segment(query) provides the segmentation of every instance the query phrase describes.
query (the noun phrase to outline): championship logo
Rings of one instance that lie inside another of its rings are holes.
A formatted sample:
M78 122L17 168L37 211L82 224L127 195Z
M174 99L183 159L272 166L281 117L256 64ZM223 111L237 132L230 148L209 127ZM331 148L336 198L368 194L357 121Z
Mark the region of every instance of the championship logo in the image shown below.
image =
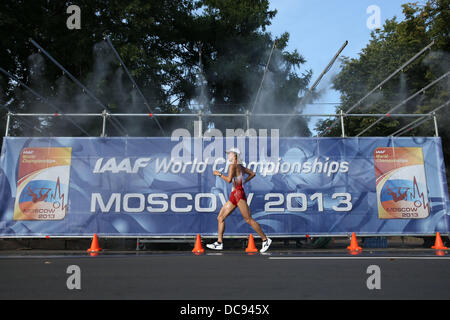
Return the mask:
M430 212L424 163L422 148L410 147L384 147L382 148L376 148L374 152L374 160L376 180L376 186L378 210L378 215L380 219L417 218L426 218Z
M67 210L68 194L72 148L55 147L57 148L24 148L20 155L16 197L14 213L14 220L60 220L64 218Z

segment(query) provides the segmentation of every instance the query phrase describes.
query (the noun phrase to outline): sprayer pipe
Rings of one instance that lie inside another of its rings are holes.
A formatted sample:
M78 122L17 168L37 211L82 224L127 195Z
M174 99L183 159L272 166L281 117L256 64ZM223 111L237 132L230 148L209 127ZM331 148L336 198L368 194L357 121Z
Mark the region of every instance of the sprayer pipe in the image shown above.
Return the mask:
M404 70L404 68L410 64L420 56L427 50L431 48L434 44L434 39L432 42L415 55L396 70L392 73L385 79L376 86L368 93L362 98L347 110L348 113L358 106L368 97L374 92L380 88L387 82L395 76L399 72ZM330 130L337 124L337 120L335 120L329 128L329 129L324 132L325 133Z
M7 114L6 128L5 132L5 136L6 138L9 134L9 130L10 122L11 113L9 111Z
M425 92L428 89L443 79L447 77L450 73L450 71L448 71L448 72L438 78L429 84L412 95L400 103L398 104L387 112L384 117L381 117L374 122L359 133L356 135L357 137L363 134L378 123L384 118L389 116L392 112L408 102L409 101L413 99L420 94Z
M266 66L264 70L263 76L254 101L251 111L253 112L255 108L258 101L259 95L261 91L264 81L266 73L267 73L270 61L275 47L276 41L274 41L273 44L271 51L269 55L268 62L267 60Z
M108 110L108 109L93 93L76 78L68 71L57 61L44 49L40 46L37 42L30 38L30 42L43 53L60 69L74 82L92 99L99 105L104 109ZM120 129L123 133L127 133L126 129L125 129L121 123L117 121L117 125L113 124L116 128Z
M384 116L391 117L421 117L424 115L422 114L387 114L389 115L383 114L344 114L344 116L349 117L386 117Z
M421 120L413 126L411 126L402 131L395 135L396 137L400 136L410 131L411 131L417 127L421 125L431 119L431 117L427 117L423 119L419 119L417 120ZM393 137L394 135L395 134L393 134L388 137Z
M319 83L325 74L330 70L332 66L339 56L344 49L348 44L348 43L347 39L335 55L331 60L326 67L319 76L318 78L311 87L308 92L309 93L311 93Z
M153 113L153 112L146 98L145 97L137 84L117 51L113 45L111 41L108 36L105 36L106 41L113 51L116 57L127 74L129 78L133 85L136 89L143 100L145 105L150 112ZM158 120L155 117L155 121L160 130L162 131L163 135L167 135L166 134Z
M441 109L446 107L450 104L450 100L447 101L447 102L439 106L431 111L427 114L423 115L421 115L421 117L399 129L390 135L390 136L394 136L401 133L402 134L406 132L411 130L424 122L430 119L431 116L435 117L436 113L437 112Z
M16 116L20 116L25 117L29 116L36 117L65 117L63 116L70 117L78 117L76 116L85 117L101 117L102 115L103 114L83 113L17 113L13 115Z
M424 52L430 48L434 43L434 39L432 42L415 55L400 67L389 76L383 81L380 83L361 99L350 108L347 112L351 111L352 110L358 106L358 105L375 91L379 88L381 87L388 81L398 73L404 69L405 67L411 63L417 58Z
M53 108L57 113L60 110L47 99L35 91L24 83L19 79L4 69L0 67L0 71L18 83L22 86L29 91L41 101ZM69 119L70 122L81 131L86 135L89 136L89 134L82 128L77 124L76 123Z

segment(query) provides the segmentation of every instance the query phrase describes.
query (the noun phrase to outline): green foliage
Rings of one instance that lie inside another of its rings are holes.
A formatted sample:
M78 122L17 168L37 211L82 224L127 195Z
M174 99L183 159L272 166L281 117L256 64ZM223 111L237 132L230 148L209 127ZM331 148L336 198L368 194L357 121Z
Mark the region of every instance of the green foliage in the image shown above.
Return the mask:
M269 103L277 102L278 111L293 112L298 103L300 92L305 90L311 77L310 70L299 74L300 67L306 61L297 51L291 52L285 50L290 36L286 33L274 40L266 28L277 12L269 10L269 0L171 0L150 1L138 0L96 0L58 1L36 0L30 1L2 0L0 4L0 66L13 74L57 106L61 112L101 112L103 108L84 93L29 42L30 37L35 40L72 74L84 84L113 112L149 112L103 38L108 35L155 113L197 112L195 105L200 102L202 112L244 112L252 107L273 42L276 41L276 49L269 68L268 81L261 93L274 98L270 101L261 98L257 110L262 111L269 109ZM0 103L6 104L15 112L55 112L50 107L4 76L0 74ZM37 128L53 135L82 135L76 127L66 122L47 119L31 119ZM160 135L158 128L151 120L130 119L120 119L130 135ZM81 8L81 30L66 29L67 8L72 3ZM166 131L180 127L192 128L192 119L159 118ZM208 125L223 129L245 127L231 119L209 118ZM15 118L11 126L13 135L40 135L37 131L25 126ZM74 119L92 135L99 135L99 120ZM297 135L310 135L305 119L296 122ZM281 128L280 122L271 124L252 123L253 127ZM122 134L107 122L109 135Z
M428 0L425 5L410 3L403 5L404 21L398 22L395 18L385 21L382 29L372 32L370 41L356 59L342 58L342 69L333 82L333 87L341 93L341 105L336 109L345 111L350 108L378 84L423 48L434 40L435 44L430 51L425 53L368 98L350 113L386 113L392 108L448 71L450 66L450 37L450 0ZM448 77L394 112L396 113L427 113L450 99L450 81ZM386 118L366 132L364 136L388 136L411 121L411 118ZM450 165L450 137L448 108L440 111L438 115L439 132L443 142L444 155L447 165L447 173ZM345 118L346 135L354 137L377 119L365 117L363 118ZM333 120L325 120L318 124L317 129L321 134L340 136L340 126L335 126L327 132ZM421 136L427 136L434 135L434 126L430 121L412 130L409 134Z

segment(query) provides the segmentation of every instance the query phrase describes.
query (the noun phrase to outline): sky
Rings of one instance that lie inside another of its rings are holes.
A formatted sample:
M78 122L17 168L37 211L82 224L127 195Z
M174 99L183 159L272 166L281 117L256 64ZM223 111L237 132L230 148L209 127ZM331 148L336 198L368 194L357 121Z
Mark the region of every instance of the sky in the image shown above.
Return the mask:
M359 52L369 43L371 30L368 26L376 25L376 13L371 6L377 6L381 23L396 16L398 21L404 20L401 5L413 1L396 0L270 0L270 10L277 9L278 12L271 24L267 29L275 38L285 32L291 34L287 49L292 52L295 48L308 61L301 67L300 72L312 69L313 73L311 84L316 80L346 40L348 44L340 55L358 59ZM339 64L338 61L321 81L317 89L323 91L323 95L314 103L322 102L331 103L339 102L339 92L331 89L331 80L334 74L339 73ZM307 106L304 113L335 113L335 107L331 105L319 105L315 104ZM314 121L309 126L313 129Z

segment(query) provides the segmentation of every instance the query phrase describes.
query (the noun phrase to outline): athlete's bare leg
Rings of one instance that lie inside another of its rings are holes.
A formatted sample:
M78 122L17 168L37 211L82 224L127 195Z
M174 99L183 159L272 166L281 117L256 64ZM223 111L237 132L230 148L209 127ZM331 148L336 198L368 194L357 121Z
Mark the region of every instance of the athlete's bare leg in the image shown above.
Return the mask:
M218 242L221 243L223 242L223 236L225 228L225 221L226 217L232 213L236 207L231 201L228 201L221 209L219 213L217 218L218 222Z
M261 238L264 241L268 240L267 239L266 235L265 235L260 226L255 220L251 217L250 210L245 200L241 199L238 203L239 210L240 210L242 215L245 220L257 233Z

